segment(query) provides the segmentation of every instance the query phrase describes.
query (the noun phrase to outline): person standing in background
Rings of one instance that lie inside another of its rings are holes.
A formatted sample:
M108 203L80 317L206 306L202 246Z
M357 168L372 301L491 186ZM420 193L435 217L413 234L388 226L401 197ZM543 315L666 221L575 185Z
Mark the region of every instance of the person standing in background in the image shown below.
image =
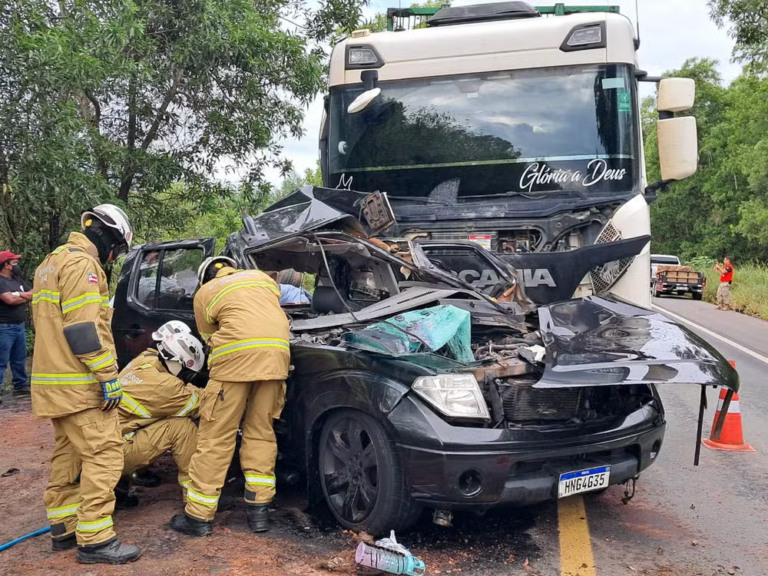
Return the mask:
M722 265L716 262L714 270L720 273L720 281L717 292L717 308L720 310L724 310L729 309L730 305L731 290L732 280L733 282L734 269L729 257L725 257Z
M28 304L32 299L31 286L22 278L19 263L21 256L7 250L0 252L0 359L3 375L9 363L11 367L13 392L20 395L28 395L30 391L25 363L27 357L25 324L28 310Z

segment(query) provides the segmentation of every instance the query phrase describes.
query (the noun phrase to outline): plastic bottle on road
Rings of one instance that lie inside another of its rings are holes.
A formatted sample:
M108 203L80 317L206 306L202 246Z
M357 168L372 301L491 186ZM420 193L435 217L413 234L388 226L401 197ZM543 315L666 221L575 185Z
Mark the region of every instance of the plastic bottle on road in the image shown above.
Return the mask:
M414 556L403 546L396 541L394 531L392 531L390 537L377 541L375 545L370 545L362 542L358 545L356 553L356 564L395 574L413 576L422 576L425 571L425 564L421 560Z

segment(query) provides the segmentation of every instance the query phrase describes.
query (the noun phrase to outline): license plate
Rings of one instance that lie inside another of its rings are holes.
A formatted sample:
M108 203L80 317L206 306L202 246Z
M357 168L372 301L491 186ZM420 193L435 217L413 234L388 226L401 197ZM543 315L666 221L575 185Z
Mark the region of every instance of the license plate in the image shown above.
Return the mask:
M688 289L689 288L685 285L678 285L677 288L678 291L687 291Z
M580 493L598 490L609 487L610 466L604 466L602 467L594 468L570 472L561 474L559 478L558 497L562 498Z

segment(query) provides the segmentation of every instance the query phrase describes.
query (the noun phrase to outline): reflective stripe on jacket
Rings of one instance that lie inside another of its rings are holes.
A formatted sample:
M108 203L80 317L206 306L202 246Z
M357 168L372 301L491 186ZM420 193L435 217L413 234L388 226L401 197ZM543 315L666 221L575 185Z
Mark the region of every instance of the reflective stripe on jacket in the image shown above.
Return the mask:
M36 270L33 289L32 312L37 342L33 355L31 382L33 411L38 416L56 418L98 406L102 403L102 392L99 383L117 378L116 357L110 323L113 310L108 305L109 298L107 281L97 257L97 248L82 234L73 231L67 243L49 254ZM74 354L64 334L64 328L90 324L95 326L98 350L84 354Z
M206 390L198 388L191 384L186 384L180 379L169 373L159 358L156 350L148 349L128 364L120 373L120 379L123 390L123 396L119 409L121 428L124 436L134 431L147 426L162 418L177 417L197 417Z
M277 283L264 273L254 270L238 271L225 266L218 272L217 276L199 289L194 300L195 316L198 330L208 341L211 347L209 358L210 374L212 379L230 382L242 382L262 380L284 380L288 374L290 356L288 320L279 303L280 293Z

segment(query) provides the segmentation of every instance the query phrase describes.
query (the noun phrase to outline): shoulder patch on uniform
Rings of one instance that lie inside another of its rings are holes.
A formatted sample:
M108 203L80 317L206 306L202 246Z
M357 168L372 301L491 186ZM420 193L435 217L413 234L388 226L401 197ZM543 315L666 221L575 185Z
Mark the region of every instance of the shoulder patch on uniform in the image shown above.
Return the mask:
M98 284L99 282L98 276L94 273L90 271L87 275L87 281L90 283L94 284Z

